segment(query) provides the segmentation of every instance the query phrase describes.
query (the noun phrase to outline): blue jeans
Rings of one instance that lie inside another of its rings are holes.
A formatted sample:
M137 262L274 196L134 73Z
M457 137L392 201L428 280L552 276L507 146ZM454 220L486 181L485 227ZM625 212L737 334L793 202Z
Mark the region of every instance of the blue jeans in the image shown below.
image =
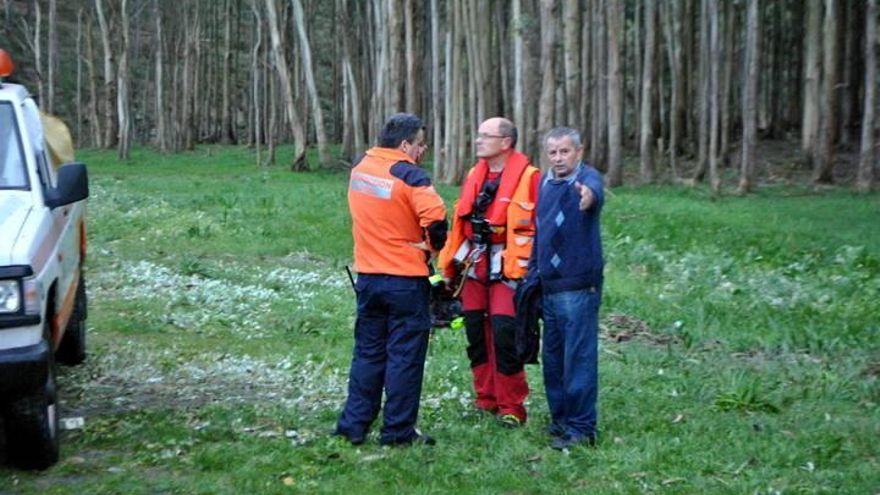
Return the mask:
M364 438L378 415L384 390L386 396L381 441L389 443L405 441L417 435L414 428L417 420L427 346L431 323L429 311L429 284L426 277L406 277L387 275L359 274L357 281L357 318L355 326L355 343L350 371L347 401L338 421L337 432L352 438Z
M543 294L543 370L545 387L553 428L562 431L575 438L596 437L598 382L598 312L601 300L601 289L587 289Z

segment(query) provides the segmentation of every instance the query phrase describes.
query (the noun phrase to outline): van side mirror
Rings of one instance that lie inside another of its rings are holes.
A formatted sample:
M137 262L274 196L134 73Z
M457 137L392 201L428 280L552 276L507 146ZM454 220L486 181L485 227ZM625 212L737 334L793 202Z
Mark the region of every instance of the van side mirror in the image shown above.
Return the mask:
M62 165L58 170L57 185L54 189L46 190L45 203L50 208L54 208L65 205L85 199L89 196L88 177L87 169L84 163L77 162Z

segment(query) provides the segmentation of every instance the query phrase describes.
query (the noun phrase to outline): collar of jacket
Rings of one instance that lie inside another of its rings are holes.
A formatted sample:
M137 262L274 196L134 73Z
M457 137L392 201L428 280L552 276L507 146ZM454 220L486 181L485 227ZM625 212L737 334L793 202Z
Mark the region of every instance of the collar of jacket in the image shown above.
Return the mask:
M530 163L529 158L514 149L506 161L501 173L501 181L494 200L484 216L494 225L501 225L505 223L507 207L523 173ZM456 210L456 216L465 217L471 213L474 201L479 193L479 191L489 172L488 161L481 158L475 165L472 172L467 176Z
M394 163L402 161L410 163L415 163L412 157L398 149L394 148L374 147L368 150L367 150L365 154L372 157L393 161Z

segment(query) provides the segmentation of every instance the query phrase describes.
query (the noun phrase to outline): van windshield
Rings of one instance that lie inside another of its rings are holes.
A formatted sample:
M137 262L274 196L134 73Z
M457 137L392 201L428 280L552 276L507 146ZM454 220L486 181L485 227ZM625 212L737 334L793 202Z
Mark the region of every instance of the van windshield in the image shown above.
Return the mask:
M12 104L8 102L0 102L0 189L29 189L29 183L18 129Z

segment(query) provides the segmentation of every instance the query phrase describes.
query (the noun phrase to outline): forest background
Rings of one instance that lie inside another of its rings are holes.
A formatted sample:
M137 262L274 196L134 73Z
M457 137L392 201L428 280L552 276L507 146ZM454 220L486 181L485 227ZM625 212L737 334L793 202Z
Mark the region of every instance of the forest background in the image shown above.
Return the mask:
M279 161L297 171L342 166L372 142L383 120L394 111L412 111L428 121L436 181L457 184L472 160L472 136L481 119L500 114L512 118L521 130L521 149L538 160L540 135L556 125L569 125L584 133L589 161L605 173L609 187L628 181L697 183L705 178L716 193L727 180L746 193L758 182L793 177L818 183L841 182L867 192L876 176L876 0L730 0L509 0L210 0L3 0L0 43L18 62L17 78L31 87L45 110L68 121L79 147L116 148L121 159L127 159L133 142L166 151L188 150L200 143L237 143L255 147L260 166ZM278 143L293 143L293 156L275 156ZM318 160L306 161L306 147L317 146Z

